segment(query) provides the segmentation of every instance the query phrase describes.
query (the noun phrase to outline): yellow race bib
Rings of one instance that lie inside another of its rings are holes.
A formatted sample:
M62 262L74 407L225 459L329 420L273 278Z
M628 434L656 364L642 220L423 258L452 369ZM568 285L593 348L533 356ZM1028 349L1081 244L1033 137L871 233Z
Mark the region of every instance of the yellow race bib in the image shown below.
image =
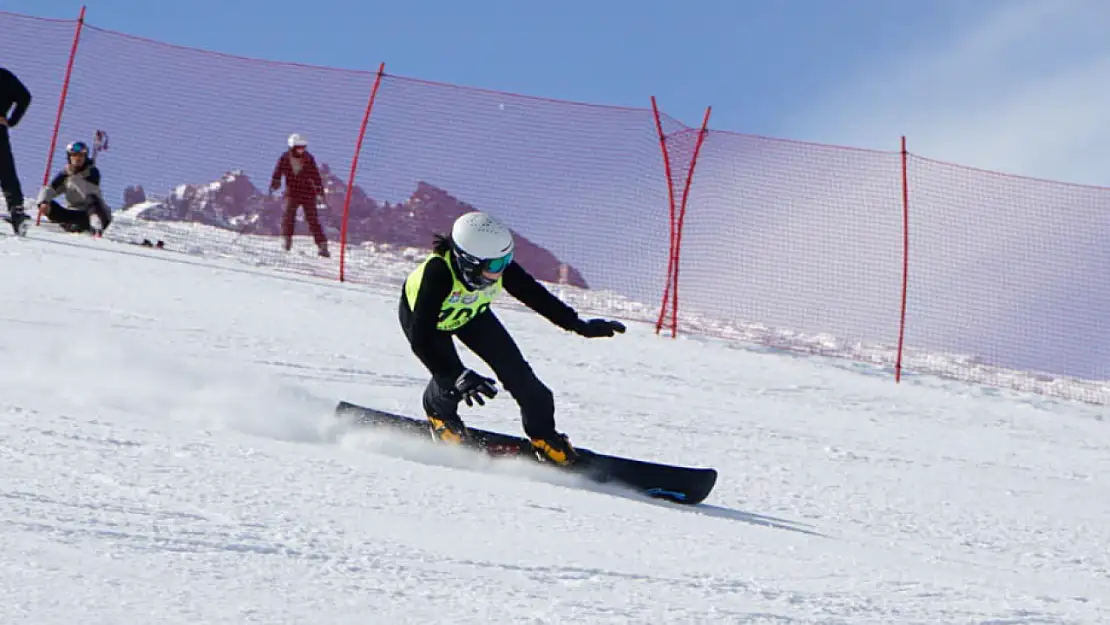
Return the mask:
M488 287L479 291L471 291L459 280L452 265L449 251L442 256L447 263L453 282L451 293L442 303L436 325L437 329L443 331L453 331L463 326L476 316L487 310L502 290L502 282L501 278ZM421 282L428 263L438 255L431 254L407 278L405 284L405 293L410 309L414 309Z

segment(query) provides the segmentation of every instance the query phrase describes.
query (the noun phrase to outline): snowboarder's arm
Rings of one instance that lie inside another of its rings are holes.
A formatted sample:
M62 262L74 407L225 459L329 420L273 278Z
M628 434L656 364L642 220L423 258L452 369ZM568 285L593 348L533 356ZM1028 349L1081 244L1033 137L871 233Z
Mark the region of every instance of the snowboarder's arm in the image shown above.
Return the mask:
M38 204L47 204L63 193L68 176L67 172L63 171L55 176L50 182L48 186L44 187L41 192L38 199Z
M443 302L449 297L454 282L449 268L443 259L437 257L428 262L415 301L409 335L412 350L440 384L447 388L453 387L455 382L465 369L452 342L446 342L450 349L444 349L436 327Z
M0 115L5 116L7 126L14 127L20 122L32 100L31 94L24 84L14 74L7 70L0 69L0 95L5 96L13 101L15 105L10 114L6 111L0 111Z
M528 307L564 330L574 330L580 322L579 317L576 311L553 294L514 260L506 269L503 278L503 284L507 292L523 303Z
M281 180L287 166L287 157L284 153L278 160L272 173L270 186L270 190L276 190L280 188L281 184Z

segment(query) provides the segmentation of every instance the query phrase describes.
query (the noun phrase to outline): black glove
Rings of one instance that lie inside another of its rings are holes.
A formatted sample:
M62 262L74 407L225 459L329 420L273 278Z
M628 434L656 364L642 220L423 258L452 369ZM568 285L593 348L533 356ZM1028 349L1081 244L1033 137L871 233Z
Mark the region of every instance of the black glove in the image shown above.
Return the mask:
M495 380L480 375L467 368L458 378L455 383L455 388L469 407L476 401L480 405L484 405L485 401L482 397L482 394L491 399L498 393Z
M580 320L573 330L578 334L587 338L612 337L616 333L624 333L626 328L622 323L613 320L597 319L592 319L588 320Z

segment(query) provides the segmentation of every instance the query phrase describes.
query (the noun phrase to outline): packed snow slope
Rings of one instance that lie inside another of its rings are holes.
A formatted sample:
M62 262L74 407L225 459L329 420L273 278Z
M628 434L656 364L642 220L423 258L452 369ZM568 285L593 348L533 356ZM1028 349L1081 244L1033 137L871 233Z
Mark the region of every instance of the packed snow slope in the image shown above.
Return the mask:
M0 237L0 262L4 268L0 445L0 622L44 625L122 623L884 623L1110 623L1110 436L1099 408L919 376L897 385L862 365L708 341L662 338L640 323L615 339L582 340L518 309L501 313L538 372L557 392L559 425L579 443L602 451L720 469L719 486L702 507L681 507L588 488L520 466L492 468L476 457L356 432L332 418L338 398L415 413L426 376L397 331L395 294L192 259L184 255L34 229L30 238ZM467 411L472 425L518 432L516 405L504 394L482 409Z

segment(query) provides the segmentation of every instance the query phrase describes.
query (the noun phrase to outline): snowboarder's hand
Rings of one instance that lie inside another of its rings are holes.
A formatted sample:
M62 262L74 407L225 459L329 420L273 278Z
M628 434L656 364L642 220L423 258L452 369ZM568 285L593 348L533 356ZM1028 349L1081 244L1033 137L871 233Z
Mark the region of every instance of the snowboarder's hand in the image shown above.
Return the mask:
M475 401L480 405L484 405L485 401L482 397L483 395L491 399L495 397L498 391L494 380L480 375L470 369L466 369L455 382L455 388L466 402L467 406L473 406Z
M581 320L573 330L580 335L588 338L611 337L616 333L624 333L626 329L624 325L620 322L612 320L600 319Z
M4 127L8 126L8 121L5 115L0 115L0 126Z

